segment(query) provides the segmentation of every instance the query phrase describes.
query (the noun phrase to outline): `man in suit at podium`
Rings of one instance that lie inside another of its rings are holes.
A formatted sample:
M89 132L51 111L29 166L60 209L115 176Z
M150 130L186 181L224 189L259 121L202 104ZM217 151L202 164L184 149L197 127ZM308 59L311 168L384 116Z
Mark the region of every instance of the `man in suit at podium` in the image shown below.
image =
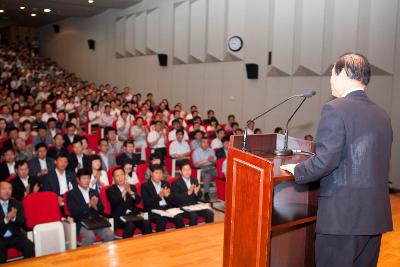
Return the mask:
M295 182L301 184L320 180L320 192L318 202L318 209L316 231L316 267L339 267L355 266L360 267L377 266L382 233L393 230L388 184L389 168L393 135L390 118L385 111L369 99L365 91L370 79L371 72L368 59L359 54L347 53L339 58L332 69L331 82L332 95L337 98L324 105L316 137L316 155L309 159L297 165L294 169Z

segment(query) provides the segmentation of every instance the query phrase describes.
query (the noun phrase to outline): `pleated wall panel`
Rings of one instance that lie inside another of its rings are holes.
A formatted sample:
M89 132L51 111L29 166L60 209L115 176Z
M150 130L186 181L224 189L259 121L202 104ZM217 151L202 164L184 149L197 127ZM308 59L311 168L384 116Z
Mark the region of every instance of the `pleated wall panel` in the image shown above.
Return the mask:
M153 53L158 53L159 49L159 9L155 9L147 12L147 16L146 25L147 29L146 42L146 48L152 52Z
M144 12L136 14L135 21L135 47L136 51L143 55L147 54L146 53L146 29L147 13Z
M201 62L204 62L206 58L206 51L205 53L206 45L206 32L207 4L207 0L198 0L190 3L190 46L189 48L190 56Z
M190 13L189 5L189 1L185 1L175 6L174 11L174 56L176 60L180 63L188 63L189 59L189 11Z
M125 23L125 51L132 55L135 55L135 15L130 15L132 16L127 17Z
M216 60L223 61L225 54L226 43L225 42L225 18L226 0L212 0L208 2L208 18L207 25L208 23L207 42L207 54Z

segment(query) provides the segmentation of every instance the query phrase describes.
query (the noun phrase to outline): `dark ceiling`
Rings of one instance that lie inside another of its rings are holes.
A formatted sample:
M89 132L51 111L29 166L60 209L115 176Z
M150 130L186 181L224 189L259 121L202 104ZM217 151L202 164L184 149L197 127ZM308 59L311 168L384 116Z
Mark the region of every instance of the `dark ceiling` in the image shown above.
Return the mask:
M4 13L0 13L0 26L10 26L8 25L38 27L50 23L71 17L89 17L100 13L110 8L119 9L123 9L138 3L143 0L94 0L94 3L90 4L89 5L88 0L0 0L0 9L4 9ZM48 13L43 12L47 8L52 10ZM19 6L26 6L25 10L21 10ZM33 18L30 13L36 13L37 15Z

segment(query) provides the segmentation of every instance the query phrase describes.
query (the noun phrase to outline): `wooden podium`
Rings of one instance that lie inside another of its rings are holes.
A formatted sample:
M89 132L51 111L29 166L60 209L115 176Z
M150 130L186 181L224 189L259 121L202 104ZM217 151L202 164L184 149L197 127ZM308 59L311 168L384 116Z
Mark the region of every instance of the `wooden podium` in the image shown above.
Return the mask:
M286 157L279 157L273 156L273 151L277 148L283 148L284 136L279 134L264 134L260 135L249 135L247 142L248 152L241 151L244 136L231 136L228 154L226 188L223 267L254 267L258 266L293 267L314 266L314 247L316 214L317 210L318 184L296 185L291 174L280 169L280 165L302 162L311 156L305 153ZM295 138L289 138L289 148L310 152L315 152L315 143Z

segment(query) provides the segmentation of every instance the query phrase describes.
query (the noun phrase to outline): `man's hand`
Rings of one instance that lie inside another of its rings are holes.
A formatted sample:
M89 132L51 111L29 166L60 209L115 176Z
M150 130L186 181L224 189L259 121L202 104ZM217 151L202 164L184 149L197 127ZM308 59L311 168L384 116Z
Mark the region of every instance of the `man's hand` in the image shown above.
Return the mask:
M169 197L170 195L170 189L166 187L164 190L164 197Z
M7 213L6 218L7 221L10 221L16 218L17 210L17 208L16 210L13 206L10 211Z
M193 194L195 187L195 186L193 183L188 190L188 194L189 196Z
M165 189L163 189L165 188L161 189L159 194L160 198L164 198L165 194Z
M195 195L198 195L199 192L201 187L199 186L201 185L198 185L194 187L194 191Z
M98 202L99 199L95 196L92 196L90 199L89 206L95 209L96 210L97 210L97 206Z
M134 196L134 192L133 192L129 183L126 183L125 185L125 189L127 193L131 195L133 198Z
M280 169L284 170L291 173L293 175L294 175L294 171L295 167L299 164L288 164L280 166Z

